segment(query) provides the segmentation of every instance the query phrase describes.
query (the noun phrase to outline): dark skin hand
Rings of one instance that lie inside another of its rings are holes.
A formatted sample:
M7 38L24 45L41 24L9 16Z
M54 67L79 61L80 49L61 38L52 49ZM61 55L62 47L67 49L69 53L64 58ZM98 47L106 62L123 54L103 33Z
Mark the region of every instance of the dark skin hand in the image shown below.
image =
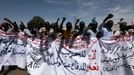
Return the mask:
M75 23L75 30L77 27L77 25L80 20L81 19L77 19Z
M113 14L109 13L111 14L107 14L109 15L103 20L103 23L107 21L109 19L113 17Z
M62 31L63 23L65 22L66 18L67 17L63 17L62 21L60 25L60 31Z

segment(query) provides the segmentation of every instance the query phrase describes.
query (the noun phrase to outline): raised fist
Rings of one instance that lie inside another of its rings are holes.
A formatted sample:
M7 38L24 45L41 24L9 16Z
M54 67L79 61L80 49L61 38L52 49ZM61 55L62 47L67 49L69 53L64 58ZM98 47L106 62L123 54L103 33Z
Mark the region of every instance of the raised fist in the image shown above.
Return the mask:
M108 18L112 18L113 16L114 15L110 13L107 17Z
M105 22L109 19L113 17L113 14L109 13L111 14L108 14L106 18L105 18L103 22Z
M63 17L63 21L67 20L66 19L66 17Z
M10 20L8 18L4 18L4 20Z
M59 18L56 20L59 21L61 19Z

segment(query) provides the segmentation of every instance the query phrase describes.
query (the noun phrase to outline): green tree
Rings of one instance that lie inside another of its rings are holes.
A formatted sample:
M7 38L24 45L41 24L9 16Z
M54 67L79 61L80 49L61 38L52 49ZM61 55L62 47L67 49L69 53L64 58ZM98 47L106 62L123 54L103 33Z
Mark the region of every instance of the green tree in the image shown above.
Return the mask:
M38 28L38 29L43 26L45 25L45 21L42 17L38 16L34 16L27 24L28 29L32 30L34 28Z

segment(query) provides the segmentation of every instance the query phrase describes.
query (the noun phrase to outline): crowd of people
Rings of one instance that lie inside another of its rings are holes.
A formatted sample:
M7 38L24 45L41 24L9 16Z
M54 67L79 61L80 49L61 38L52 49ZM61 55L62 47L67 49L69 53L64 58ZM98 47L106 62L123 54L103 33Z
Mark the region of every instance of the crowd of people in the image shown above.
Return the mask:
M113 30L112 27L114 26L114 22L110 19L114 16L112 14L108 14L101 24L99 25L95 18L92 19L91 23L90 23L87 25L86 26L84 21L80 21L80 19L77 19L73 26L73 24L71 22L67 22L64 28L64 25L63 27L65 20L66 22L66 17L63 17L61 22L59 25L59 17L55 23L51 23L47 21L44 22L46 23L37 23L40 25L36 25L32 22L27 23L27 25L25 25L22 21L19 26L16 22L13 22L7 18L4 18L5 21L0 24L0 37L2 33L3 34L11 34L15 35L15 38L19 38L18 37L25 41L27 41L27 38L38 39L50 39L45 41L48 41L45 43L46 47L46 48L50 41L48 40L52 40L51 41L56 39L59 38L63 40L65 40L66 44L68 44L70 45L69 47L71 48L71 44L74 44L71 42L70 44L70 40L73 41L77 36L82 35L82 36L84 39L88 39L90 43L90 38L95 38L95 37L99 39L102 38L108 38L113 36L118 37L124 35L128 35L133 34L134 25L127 25L127 21L126 23L122 17L118 23L119 29L117 30ZM5 70L8 68L4 67ZM6 71L5 75L7 73Z
M10 21L8 18L4 18L5 22L1 23L0 26L0 32L9 34L13 33L17 35L16 36L21 33L23 35L27 37L37 38L41 38L41 36L49 36L55 38L60 36L63 39L67 39L65 40L77 37L79 35L84 35L90 37L98 37L96 38L106 37L117 36L127 34L125 33L129 32L129 30L134 28L134 26L130 25L127 25L127 22L124 21L122 17L120 20L120 22L118 22L119 29L115 31L114 29L114 32L112 28L114 24L114 22L110 19L114 16L111 14L109 14L103 21L99 26L98 23L94 17L92 20L92 22L87 25L86 26L84 21L80 21L80 19L77 19L74 25L73 26L71 22L67 22L66 25L67 26L63 28L64 23L66 19L66 17L63 17L63 18L60 24L59 23L59 19L60 21L59 17L55 23L51 23L51 24L47 21L46 20L45 24L36 25L30 26L29 23L26 25L25 26L23 22L22 21L20 25L19 25L15 22Z

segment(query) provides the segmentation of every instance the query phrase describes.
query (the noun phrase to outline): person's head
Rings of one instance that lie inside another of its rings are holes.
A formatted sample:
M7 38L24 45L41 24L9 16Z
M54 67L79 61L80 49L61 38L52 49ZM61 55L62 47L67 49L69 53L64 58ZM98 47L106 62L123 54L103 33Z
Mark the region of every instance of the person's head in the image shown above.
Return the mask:
M122 22L124 19L125 18L120 18L120 22Z
M45 27L41 27L39 30L39 33L43 33L43 35L47 35L46 28Z
M111 20L107 21L107 22L105 27L111 29L113 25L114 24L112 20Z
M24 31L25 27L26 28L24 24L20 24L20 30L23 31Z
M84 29L85 25L85 22L83 21L82 20L79 24L80 29Z
M52 24L51 22L50 27L54 29L55 27L53 22Z
M98 23L96 21L92 20L92 21L88 26L88 28L94 31L96 31L97 27L98 27Z
M45 23L45 27L50 27L50 24L47 20Z
M58 23L51 23L51 28L55 29L54 30L54 31L58 31Z
M50 30L50 23L47 21L46 21L44 26L42 27L45 27L47 32Z
M7 22L3 22L1 25L1 30L6 31L4 32L8 31L9 28L11 28L11 24L10 24Z
M96 23L97 24L90 23L88 26L88 28L94 31L98 30L97 29L98 24Z
M35 27L30 30L31 33L34 37L37 36L37 27L36 29Z
M67 22L66 25L66 29L69 31L71 31L72 27L72 23L71 22Z
M41 35L44 34L42 35L47 35L51 28L53 28L54 23L53 22L50 26L50 24L47 20L43 26L38 29L40 30L38 30Z
M124 22L120 24L120 29L121 31L125 31L127 27L127 23L125 22Z

